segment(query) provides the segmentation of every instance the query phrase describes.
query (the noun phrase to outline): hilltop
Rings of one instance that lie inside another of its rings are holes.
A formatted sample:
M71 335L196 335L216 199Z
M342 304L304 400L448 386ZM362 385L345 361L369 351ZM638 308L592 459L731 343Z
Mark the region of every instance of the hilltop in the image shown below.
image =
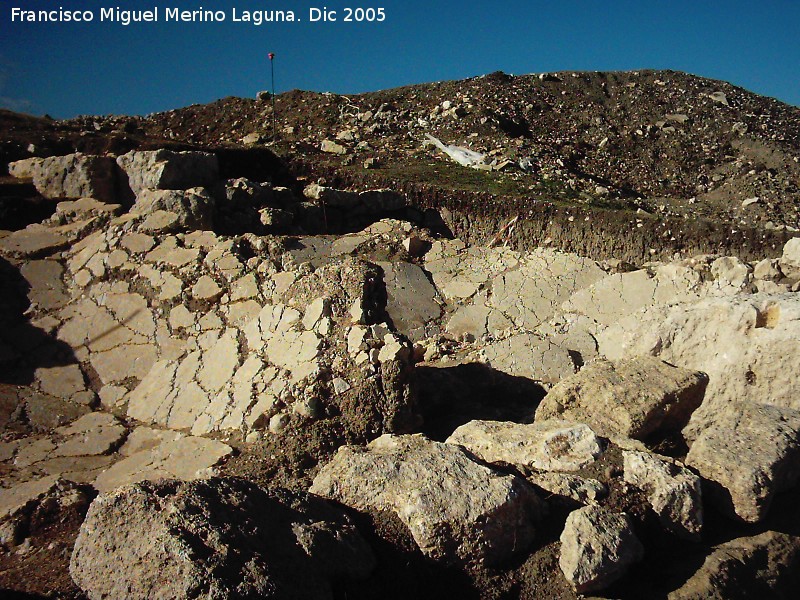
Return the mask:
M645 70L628 72L572 72L514 76L500 72L459 81L432 83L348 96L295 90L276 97L276 138L271 148L288 160L302 159L321 172L331 169L348 181L422 182L447 190L472 191L574 204L638 210L661 216L686 216L768 229L800 226L800 109L726 83L678 72ZM2 147L9 159L25 158L26 142L56 151L69 145L78 150L122 152L141 146L237 147L270 144L273 129L272 106L267 94L260 99L231 98L142 117L83 117L66 121L29 120L12 124L10 114L0 115L6 140ZM423 147L427 135L486 154L502 171L476 172L455 164L431 147ZM334 141L340 154L321 152L321 143Z

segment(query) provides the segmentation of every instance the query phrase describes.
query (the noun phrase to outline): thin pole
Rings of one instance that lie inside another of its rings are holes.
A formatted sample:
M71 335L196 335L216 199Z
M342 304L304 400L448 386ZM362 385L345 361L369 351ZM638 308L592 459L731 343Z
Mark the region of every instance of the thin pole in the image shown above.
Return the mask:
M273 142L276 138L276 123L275 100L275 90L274 67L274 61L275 53L269 53L269 56L271 68L271 74L272 96L272 106L273 112L272 116L273 126L273 134L272 136Z

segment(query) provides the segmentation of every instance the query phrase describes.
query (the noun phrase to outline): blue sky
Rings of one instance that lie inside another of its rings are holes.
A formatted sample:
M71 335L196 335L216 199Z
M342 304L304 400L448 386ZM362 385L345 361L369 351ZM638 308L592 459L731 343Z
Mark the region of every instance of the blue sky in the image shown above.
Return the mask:
M305 1L301 0L0 0L0 107L64 118L80 114L142 114L214 100L228 95L249 96L269 87L268 51L276 52L276 85L278 92L296 88L346 94L430 81L464 78L500 70L515 74L564 70L621 70L668 67L722 80L800 106L800 1L657 2L563 1L432 2L416 0ZM96 21L88 24L12 24L11 7L26 9L91 9L117 6L128 9L160 7L162 20L165 7L223 9L229 19L224 23L165 23L124 26ZM343 16L343 7L384 7L387 19L382 23L308 23L308 8L325 6ZM254 25L231 22L231 8L240 10L294 10L302 22Z

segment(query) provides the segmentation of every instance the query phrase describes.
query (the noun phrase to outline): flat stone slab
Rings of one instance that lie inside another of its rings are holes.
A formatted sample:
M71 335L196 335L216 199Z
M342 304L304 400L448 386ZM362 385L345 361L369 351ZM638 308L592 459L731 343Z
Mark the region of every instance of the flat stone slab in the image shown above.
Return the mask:
M441 304L437 302L438 293L421 268L413 264L404 262L390 263L381 262L377 264L384 270L384 278L388 298L386 310L398 331L414 340L426 337L425 332L425 327L427 323L441 316Z
M55 475L22 483L9 488L0 488L0 522L1 522L16 514L27 505L42 496L53 487L58 479Z
M552 385L564 378L575 373L575 364L568 350L543 337L528 333L520 333L498 341L493 342L482 347L479 354L480 358L493 368L510 375L522 377Z
M13 256L26 257L45 256L64 249L69 246L71 240L68 235L55 229L38 224L34 224L0 239L0 253Z
M143 443L140 437L136 440L138 451L122 448L121 453L126 457L114 464L98 476L92 485L102 493L121 486L147 480L152 480L164 478L186 480L202 479L213 475L212 468L230 455L232 451L231 447L219 441L192 436L179 435L175 437L167 436L158 444L158 437L151 438Z

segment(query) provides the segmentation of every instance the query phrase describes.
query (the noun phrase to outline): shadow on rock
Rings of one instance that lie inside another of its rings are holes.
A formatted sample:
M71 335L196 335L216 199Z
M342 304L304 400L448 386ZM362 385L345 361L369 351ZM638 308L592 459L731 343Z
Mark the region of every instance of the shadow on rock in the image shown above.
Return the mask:
M480 594L465 572L455 567L447 567L424 556L414 541L409 530L394 513L386 511L366 513L346 508L375 554L377 565L369 578L359 581L340 581L334 589L334 599L339 600L354 600L380 598L388 600L414 598L457 598L468 600L480 598Z
M453 366L419 366L415 369L416 377L415 383L420 412L424 420L423 432L433 440L443 441L458 427L472 420L496 420L520 422L529 422L546 391L542 386L526 378L509 375L480 363L470 363Z
M25 313L31 305L27 296L30 286L20 273L19 269L4 259L0 257L0 383L8 383L18 385L32 384L36 368L60 366L78 363L71 346L56 339L45 331L31 324Z

